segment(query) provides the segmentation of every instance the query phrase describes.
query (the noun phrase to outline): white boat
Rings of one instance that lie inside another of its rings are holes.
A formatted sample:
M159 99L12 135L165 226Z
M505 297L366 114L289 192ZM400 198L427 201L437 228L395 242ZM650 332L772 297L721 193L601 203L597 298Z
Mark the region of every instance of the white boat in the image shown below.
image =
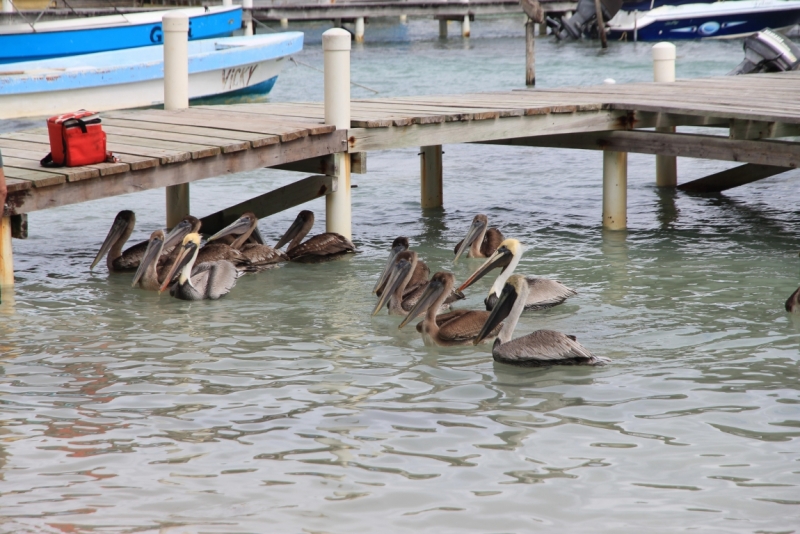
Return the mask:
M0 65L0 119L55 115L79 109L90 109L95 111L163 105L163 45ZM216 95L229 95L266 94L271 90L287 57L303 49L303 32L285 32L278 34L198 40L189 42L189 98L194 99Z

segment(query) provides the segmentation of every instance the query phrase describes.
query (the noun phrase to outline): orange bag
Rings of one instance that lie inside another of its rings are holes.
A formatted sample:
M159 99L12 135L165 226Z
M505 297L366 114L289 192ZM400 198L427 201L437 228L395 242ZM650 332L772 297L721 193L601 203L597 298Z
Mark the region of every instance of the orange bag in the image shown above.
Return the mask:
M71 167L95 164L110 161L116 160L112 154L106 151L106 135L102 128L100 119L97 113L85 110L51 117L47 119L48 130L51 152L39 163L45 167L57 167L64 166Z

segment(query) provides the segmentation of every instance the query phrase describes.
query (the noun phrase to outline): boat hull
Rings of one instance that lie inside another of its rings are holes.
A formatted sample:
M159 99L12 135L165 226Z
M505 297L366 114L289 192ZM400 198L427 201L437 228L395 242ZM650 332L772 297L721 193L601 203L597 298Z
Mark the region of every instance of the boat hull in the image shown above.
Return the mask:
M45 30L41 31L38 24L36 33L0 33L0 64L12 62L36 60L133 48L163 44L163 35L161 20L163 12L157 12L122 16L96 17L108 20L90 27L93 23L85 18L87 27L70 28L58 30L58 26L47 28L44 22ZM228 36L241 27L241 8L223 9L216 9L206 12L201 8L185 9L190 20L189 40L196 40ZM138 15L149 15L142 18Z
M679 9L668 12L658 13L659 10L639 13L636 25L636 39L643 41L737 38L749 35L767 27L780 30L790 27L800 22L800 2L784 3L780 9L758 10L756 2L746 2L754 5L753 9L729 10L716 12L712 11L719 4L745 4L745 2L721 2L716 4L708 4L709 8L693 13L681 13ZM620 12L620 15L625 15L625 20L615 24L614 18L610 21L607 31L610 39L634 40L633 14Z

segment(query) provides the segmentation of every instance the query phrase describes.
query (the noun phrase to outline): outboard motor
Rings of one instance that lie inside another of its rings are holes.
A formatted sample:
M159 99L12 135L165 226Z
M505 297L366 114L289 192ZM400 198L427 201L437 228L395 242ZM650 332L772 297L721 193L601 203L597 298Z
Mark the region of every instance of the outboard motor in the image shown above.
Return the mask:
M743 45L745 53L745 58L735 69L727 74L732 75L768 72L778 72L800 70L800 48L786 37L767 28L746 38Z
M571 18L567 19L563 17L558 18L548 17L547 22L552 29L555 36L559 39L571 38L576 39L580 39L583 34L589 34L590 30L597 19L596 15L595 0L579 0L575 12ZM619 10L623 4L623 0L601 0L602 19L606 21L610 20Z

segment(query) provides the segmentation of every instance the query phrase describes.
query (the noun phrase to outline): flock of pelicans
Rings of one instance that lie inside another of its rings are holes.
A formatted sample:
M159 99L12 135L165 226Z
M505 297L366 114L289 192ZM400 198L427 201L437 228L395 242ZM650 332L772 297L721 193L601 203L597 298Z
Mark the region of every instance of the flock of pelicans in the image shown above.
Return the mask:
M516 239L507 239L495 228L489 228L486 215L476 215L465 239L455 246L455 263L464 253L471 258L486 258L485 262L457 289L453 273L441 271L430 276L430 269L409 246L408 238L398 237L392 244L387 264L373 290L379 299L373 311L373 317L386 307L390 315L405 315L399 329L424 313L424 319L415 326L426 344L445 346L477 344L495 336L492 354L497 362L527 366L562 364L603 365L610 359L594 355L571 336L552 330L540 330L512 340L512 334L523 311L546 309L560 304L577 292L554 280L513 274L521 258L523 247ZM356 251L353 243L338 233L327 232L304 239L314 225L314 212L302 211L274 248L266 245L257 228L257 217L249 212L212 236L201 247L200 220L188 215L167 234L160 230L153 232L149 240L122 251L135 226L135 213L126 210L119 213L91 266L93 269L106 254L109 272L136 271L132 286L161 292L170 287L171 296L186 300L218 299L228 293L242 274L271 268L284 261L311 262L323 261ZM448 310L453 302L465 298L462 292L495 268L501 270L485 300L486 310ZM288 243L286 252L279 250Z

